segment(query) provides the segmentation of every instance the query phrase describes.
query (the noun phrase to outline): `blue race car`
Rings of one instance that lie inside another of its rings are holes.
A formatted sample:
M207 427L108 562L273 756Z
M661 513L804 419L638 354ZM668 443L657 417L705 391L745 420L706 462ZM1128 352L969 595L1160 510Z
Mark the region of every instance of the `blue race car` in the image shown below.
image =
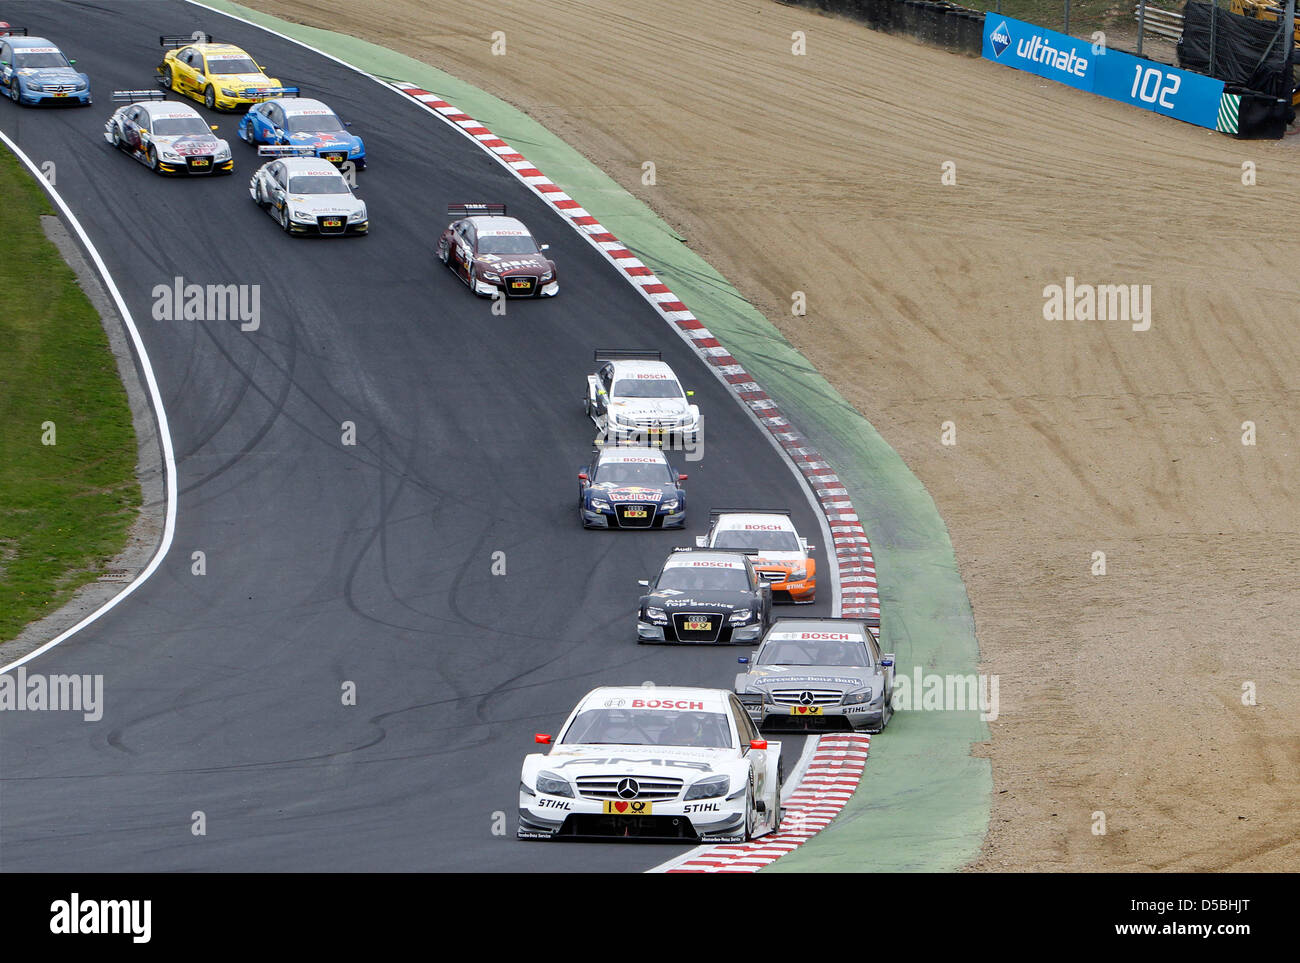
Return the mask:
M680 486L688 477L675 472L660 448L621 446L601 449L579 475L579 516L585 528L682 528L686 520L685 492Z
M302 148L311 148L317 156L339 166L350 160L358 170L367 166L363 139L346 131L346 126L327 105L317 100L293 97L277 97L252 106L239 121L238 134L248 143L254 145L285 145Z
M0 84L11 99L19 104L76 103L84 106L92 104L89 77L73 69L76 60L68 60L56 46L44 38L26 36L27 30L9 28L6 35L0 35Z

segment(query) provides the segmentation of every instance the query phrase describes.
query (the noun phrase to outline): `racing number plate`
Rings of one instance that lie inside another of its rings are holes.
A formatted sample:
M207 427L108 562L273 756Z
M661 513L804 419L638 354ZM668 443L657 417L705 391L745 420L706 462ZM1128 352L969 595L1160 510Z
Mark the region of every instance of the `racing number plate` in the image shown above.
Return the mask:
M65 92L57 92L53 95L57 98L67 97L69 95Z
M206 159L194 159L191 163L193 167L198 168L205 167L209 166L209 161Z
M817 716L823 714L823 708L819 706L800 706L790 706L790 714L794 716Z
M629 508L624 511L625 518L645 518L648 514L645 509L635 508Z
M336 227L341 226L342 223L340 219L334 218L328 218L322 222L324 227Z
M603 810L604 814L621 815L646 815L652 813L652 803L643 801L615 800L606 800L603 804Z
M516 289L523 288L528 288L531 284L527 281L511 281L511 287Z
M709 619L689 619L684 622L684 631L710 631L712 626L712 621Z
M338 154L327 154L323 157L328 161L334 163L340 163L343 159L342 155Z

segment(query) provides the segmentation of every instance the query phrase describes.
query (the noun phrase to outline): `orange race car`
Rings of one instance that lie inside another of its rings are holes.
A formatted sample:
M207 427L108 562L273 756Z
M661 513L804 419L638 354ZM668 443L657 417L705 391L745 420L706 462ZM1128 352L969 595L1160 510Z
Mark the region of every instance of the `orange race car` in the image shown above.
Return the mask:
M724 509L710 512L710 526L707 534L696 538L697 547L708 548L758 551L753 564L773 590L773 600L779 602L810 603L815 600L816 584L816 564L812 554L814 547L799 535L791 520L789 511Z

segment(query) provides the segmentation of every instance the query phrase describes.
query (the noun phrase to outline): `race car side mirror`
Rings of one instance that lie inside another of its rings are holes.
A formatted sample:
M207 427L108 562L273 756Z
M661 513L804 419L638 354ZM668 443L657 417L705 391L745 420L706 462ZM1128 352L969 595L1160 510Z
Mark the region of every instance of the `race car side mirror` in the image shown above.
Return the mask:
M69 66L77 64L77 60L73 59L69 59L68 64L69 62Z
M678 474L678 482L685 482L688 478L688 474Z
M637 584L643 587L649 587L649 580L645 579L640 579Z
M750 662L748 657L738 657L737 661L739 664L746 665Z
M540 245L539 250L544 251L549 250L550 246L549 243L544 243Z
M535 735L535 743L540 744L551 744L551 735L539 733Z
M884 667L892 667L895 663L895 653L887 653L882 655L881 660L881 665Z
M219 126L217 125L210 125L210 129L215 132L219 130Z
M694 395L694 390L687 390L685 394L689 397L693 397Z
M588 475L584 472L578 473L578 480L584 482L588 481Z
M754 739L750 741L750 749L765 750L768 748L768 742L764 739Z

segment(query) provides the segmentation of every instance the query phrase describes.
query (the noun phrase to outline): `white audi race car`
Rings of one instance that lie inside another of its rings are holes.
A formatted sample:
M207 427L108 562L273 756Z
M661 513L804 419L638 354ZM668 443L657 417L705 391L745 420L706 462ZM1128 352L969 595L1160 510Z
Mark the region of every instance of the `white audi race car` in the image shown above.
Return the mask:
M593 360L603 363L597 372L587 377L587 392L584 402L586 412L607 442L616 443L632 441L661 445L679 440L684 446L697 444L701 437L702 421L699 408L690 401L694 391L684 390L671 367L662 361L660 352L622 349L596 349Z
M812 552L814 546L798 534L787 510L748 511L737 509L721 509L710 512L710 527L705 535L696 537L697 548L752 550L758 553L752 562L763 578L771 585L774 602L812 603L816 598L816 564Z
M312 148L273 145L259 147L259 154L278 158L260 167L250 180L249 193L254 201L276 219L286 233L337 236L348 234L367 234L370 229L366 204L354 196L347 180L333 163L315 156L298 156Z
M212 133L218 128L209 125L196 109L186 104L167 100L161 90L125 90L113 92L112 101L126 104L114 112L105 124L104 137L111 144L160 174L231 174L234 166L229 144Z
M525 839L552 839L562 837L630 837L712 842L741 842L776 831L780 822L781 744L764 740L735 696L721 689L641 686L596 688L581 699L552 744L550 735L536 735L536 742L551 746L549 752L529 754L524 760L520 783L518 837Z

